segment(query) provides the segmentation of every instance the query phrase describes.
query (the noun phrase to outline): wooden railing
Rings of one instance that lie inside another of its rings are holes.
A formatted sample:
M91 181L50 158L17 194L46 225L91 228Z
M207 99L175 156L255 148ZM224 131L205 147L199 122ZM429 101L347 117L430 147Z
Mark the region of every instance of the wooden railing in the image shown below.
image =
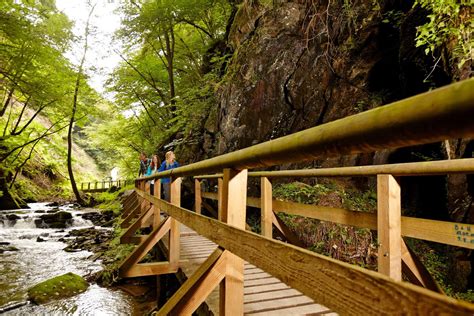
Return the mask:
M81 191L88 192L101 191L105 191L115 186L116 187L120 188L134 183L135 180L120 180L110 181L112 180L107 181L103 180L104 181L86 182L82 182L80 186L81 190Z
M231 153L136 180L136 193L124 202L125 212L123 226L128 228L122 237L122 241L140 243L133 253L121 264L120 273L123 277L169 273L176 272L180 265L179 222L184 224L220 246L159 311L159 315L191 314L216 286L220 285L221 311L223 315L243 315L243 259L254 264L316 301L341 314L372 315L387 314L440 314L473 315L474 305L401 281L402 262L413 275L409 278L416 283L436 290L404 245L402 236L409 236L473 249L471 237L460 232L474 231L472 225L449 222L439 222L401 216L399 177L407 175L424 175L458 173L470 173L474 171L472 159L391 165L291 171L249 173L248 169L309 160L346 154L370 152L382 149L416 145L453 138L474 137L474 78L356 115ZM272 225L279 226L273 212L283 212L377 230L379 243L378 273L329 258L272 238ZM377 175L377 214L285 202L272 199L271 177L296 176L371 176ZM180 207L180 177L205 175L210 172L222 172L217 175L219 186L218 194L201 193L201 178L196 177L196 213ZM168 261L153 263L139 262L168 231L169 233ZM246 204L262 208L262 236L245 230ZM160 199L160 186L156 185L153 195L149 194L149 180L171 177L171 202ZM218 220L201 215L201 197L218 199ZM262 194L261 198L247 198L247 176L261 176ZM133 235L138 228L151 221L154 229L151 234L144 236ZM160 210L167 213L169 217L161 221ZM134 223L133 216L139 216Z

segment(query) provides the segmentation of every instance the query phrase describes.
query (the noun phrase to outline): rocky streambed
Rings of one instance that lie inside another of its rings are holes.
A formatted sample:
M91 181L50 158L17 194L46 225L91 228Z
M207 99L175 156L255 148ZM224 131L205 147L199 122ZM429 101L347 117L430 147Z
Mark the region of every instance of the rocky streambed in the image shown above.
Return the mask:
M27 289L42 281L70 272L80 275L89 280L94 280L93 276L102 269L101 262L101 257L113 236L113 212L99 212L93 209L81 209L72 204L62 206L43 203L31 203L29 209L24 209L12 211L0 211L0 294L0 306L19 304L20 307L4 312L13 315L45 314L90 315L106 314L110 315L135 314L136 306L134 299L121 290L101 287L93 283L84 293L64 299L55 300L43 305L22 305L28 298Z

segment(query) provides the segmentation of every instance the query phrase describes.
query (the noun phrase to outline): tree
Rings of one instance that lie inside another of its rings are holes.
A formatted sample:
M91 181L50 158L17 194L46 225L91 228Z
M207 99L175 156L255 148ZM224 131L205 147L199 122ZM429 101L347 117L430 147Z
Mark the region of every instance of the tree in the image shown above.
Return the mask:
M196 130L203 125L209 108L214 104L213 98L214 86L218 78L212 74L203 71L209 49L224 36L226 25L231 8L228 2L223 0L165 0L159 1L148 0L144 1L123 2L121 9L125 16L122 27L116 36L124 42L124 50L118 53L124 61L114 72L108 83L109 89L115 93L117 110L127 114L128 120L122 118L118 115L115 122L127 131L125 136L126 142L117 141L117 145L125 151L130 152L126 156L135 157L134 150L154 152L172 140L179 133L189 134L189 130ZM116 129L111 127L113 123L107 121L109 141L123 139L123 133L116 133ZM129 147L129 143L136 144L136 148Z

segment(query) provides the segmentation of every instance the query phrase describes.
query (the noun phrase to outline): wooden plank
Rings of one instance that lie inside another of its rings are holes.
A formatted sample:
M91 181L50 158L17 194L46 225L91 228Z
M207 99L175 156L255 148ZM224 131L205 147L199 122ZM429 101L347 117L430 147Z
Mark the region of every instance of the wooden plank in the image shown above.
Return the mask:
M120 238L120 243L128 243L130 239L137 230L142 227L143 222L144 223L154 215L153 212L153 207L151 207L145 212L131 225L129 227Z
M284 308L289 308L296 307L302 305L315 304L311 299L300 294L301 295L290 297L285 298L281 298L278 300L269 300L257 302L255 303L245 304L244 311L246 314L250 314L253 312L269 312ZM328 309L320 305L319 311L324 311ZM318 310L313 310L313 312L318 312Z
M222 255L223 249L217 248L208 258L186 281L175 293L165 304L158 312L157 315L167 315L172 312L172 311L178 303L182 301L185 296L204 276L214 265Z
M124 228L129 227L129 226L134 219L141 214L142 211L141 205L137 205L137 207L124 219L120 225L121 225L121 228ZM148 210L143 210L145 212ZM150 206L149 207L150 209Z
M401 216L401 230L402 236L409 237L451 245L465 248L474 249L474 236L471 235L474 230L474 225L461 223L432 220ZM377 230L377 216L373 213L346 210L339 208L335 208L284 201L273 199L273 208L274 212L282 212L288 214L302 216L347 225L374 230ZM260 205L260 198L248 197L246 205L258 208ZM217 194L209 192L203 192L202 197L217 200Z
M273 291L269 291L261 293L258 293L246 294L244 298L246 304L258 302L271 299L276 299L284 297L290 297L302 295L301 293L294 289L289 288L287 289L277 290Z
M180 258L180 224L175 218L171 218L170 224L169 245L169 261L171 265L175 265L177 268ZM170 201L172 205L180 206L181 198L181 178L172 178L170 185Z
M246 169L238 171L229 169L223 169L222 206L221 219L229 225L243 229L245 229L246 219L247 176L248 170ZM243 315L244 275L244 263L243 259L231 253L227 254L227 260L225 277L220 286L220 315Z
M170 228L171 219L169 218L162 222L160 226L153 230L151 234L149 235L147 239L137 246L132 253L130 253L127 257L122 263L119 269L120 274L124 273L134 265L140 261L153 247L169 230Z
M244 287L244 295L258 293L264 293L271 292L279 290L289 289L290 287L284 283L280 282L282 283L276 283L268 285L263 285L248 287Z
M160 262L146 263L136 264L132 266L128 269L121 273L121 277L125 278L138 277L157 275L173 273L177 272L178 268L169 264L166 260L165 262Z
M273 225L272 224L273 220L272 199L272 185L268 178L262 176L261 181L261 207L260 205L261 211L261 232L264 237L272 238Z
M444 292L417 256L406 244L402 238L401 242L402 250L402 272L412 283L417 285L422 286L436 292L444 294Z
M318 304L314 304L308 303L310 304L304 304L299 306L295 306L286 308L281 308L278 310L266 310L255 312L246 313L246 315L259 316L282 316L295 315L318 316L338 316L338 314L332 312L326 308Z
M277 229L277 232L282 235L282 237L288 241L289 242L296 246L304 248L304 246L303 242L299 239L295 233L291 231L283 221L272 211L272 222Z
M201 180L197 179L195 179L195 194L194 192L195 198L195 212L199 214L201 214L202 206L201 187Z
M218 178L218 191L215 198L218 202L218 217L217 217L219 221L223 221L222 213L223 203L223 193L224 195L223 188L223 180L222 178Z
M160 225L161 221L161 216L160 214L161 212L158 206L154 205L153 206L153 228L157 227ZM153 195L156 197L161 199L161 186L160 179L159 181L158 179L154 181L154 190Z
M400 186L396 179L391 175L377 175L377 185L378 235L378 241L379 245L378 252L378 272L388 276L397 281L401 281L402 278L401 271L401 195Z
M244 283L244 287L249 287L261 285L269 285L279 283L281 283L281 281L271 276L269 277L253 280L245 280Z
M157 204L170 215L205 237L215 242L249 262L261 268L317 302L336 312L352 314L377 315L390 313L411 315L416 314L423 315L432 313L443 314L472 315L474 311L474 305L466 302L456 300L407 283L395 281L379 273L368 270L305 250L283 242L269 239L257 234L234 227L159 200L143 192L138 192L143 196L147 196L152 202Z

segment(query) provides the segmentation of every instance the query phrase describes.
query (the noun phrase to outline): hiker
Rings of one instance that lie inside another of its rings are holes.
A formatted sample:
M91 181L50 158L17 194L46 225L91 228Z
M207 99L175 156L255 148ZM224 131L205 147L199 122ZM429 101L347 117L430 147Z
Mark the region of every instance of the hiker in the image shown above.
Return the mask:
M175 156L173 152L172 151L168 151L165 155L165 160L161 165L158 171L160 172L172 169L179 167L179 163L175 161ZM163 195L163 199L169 202L170 202L170 186L171 178L162 178L161 181Z
M160 165L160 162L158 156L156 154L152 156L151 162L148 167L147 169L146 176L150 176L154 174L155 173L157 173ZM154 193L154 179L150 181L150 194L153 195Z
M149 163L150 165L150 161L147 157L145 152L141 152L139 157L140 163L138 178L139 177L146 175L147 170Z

